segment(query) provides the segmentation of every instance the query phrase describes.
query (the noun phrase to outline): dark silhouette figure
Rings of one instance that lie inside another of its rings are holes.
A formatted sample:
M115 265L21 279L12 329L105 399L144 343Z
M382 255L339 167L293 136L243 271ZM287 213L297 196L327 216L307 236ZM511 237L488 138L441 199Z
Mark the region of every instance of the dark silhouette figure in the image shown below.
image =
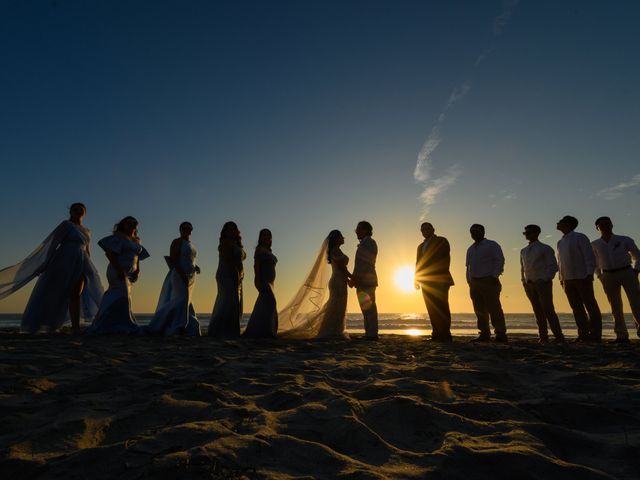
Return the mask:
M559 240L557 246L558 252L559 274L561 283L573 312L578 331L578 337L577 341L582 342L590 341L601 342L602 322L601 312L594 295L593 280L593 274L595 270L595 258L590 241L583 233L574 232L579 220L571 216L565 216L557 222L557 229L563 233L563 237Z
M624 317L621 290L624 289L635 321L638 335L640 338L640 285L638 279L638 275L640 268L640 251L631 237L613 234L613 224L610 218L605 216L597 219L595 223L601 234L601 238L591 242L596 259L596 272L601 282L608 299L614 319L614 330L616 334L615 343L629 343L629 336ZM632 267L631 263L632 258L635 263Z
M234 222L229 221L224 224L220 236L218 249L219 253L219 264L216 272L217 294L208 330L208 336L223 338L234 338L240 336L240 322L243 311L243 299L242 282L244 277L243 264L246 254L243 248L239 229Z
M477 317L479 337L473 341L482 342L490 341L491 336L489 318L495 330L495 339L499 342L507 342L506 325L503 311L500 300L501 284L499 278L504 268L504 258L501 247L494 241L486 239L484 226L477 224L470 226L470 234L475 242L468 248L466 260L466 274L475 313Z
M69 209L69 219L61 223L29 257L18 264L0 271L0 299L14 292L37 276L39 277L29 299L22 318L21 327L22 332L34 333L42 327L55 332L64 324L68 315L71 321L73 333L78 333L80 329L80 318L92 319L102 298L103 290L99 277L90 258L90 231L82 225L87 208L81 203L73 203Z
M449 270L450 266L450 245L446 238L435 235L435 231L431 223L426 222L421 225L421 230L424 240L417 248L415 272L415 289L420 288L426 307L432 327L432 341L452 342L451 330L451 315L449 303L449 290L454 282Z
M548 343L548 324L555 338L554 343L564 343L564 338L556 311L553 303L552 282L558 267L554 251L550 246L539 242L538 238L542 229L537 225L526 225L523 234L530 244L521 250L520 254L521 272L521 278L525 292L532 306L538 327L540 343Z
M190 222L182 222L179 227L180 237L173 240L170 246L170 255L164 257L170 269L163 283L155 313L145 331L151 334L201 336L200 324L197 318L192 302L192 296L195 285L196 274L200 274L200 269L195 263L197 252L191 241L193 227Z
M254 284L259 293L247 326L243 334L244 337L259 338L275 338L277 335L278 323L278 318L275 295L273 289L276 276L276 268L277 259L271 250L272 244L272 234L270 230L266 229L262 229L259 234L258 244L255 250L254 257L254 271L255 277Z
M359 244L357 248L352 276L349 286L355 286L358 300L364 318L365 338L372 340L378 339L378 314L375 294L378 283L375 265L378 250L376 242L372 237L373 227L368 221L360 221L356 227L355 232L359 240Z
M115 225L112 235L102 238L97 244L104 250L109 262L107 269L108 288L103 297L98 311L91 325L85 332L92 335L107 334L135 334L140 333L140 328L132 311L131 293L133 284L138 280L140 273L140 261L148 258L149 254L141 244L141 240L138 236L138 219L128 215Z

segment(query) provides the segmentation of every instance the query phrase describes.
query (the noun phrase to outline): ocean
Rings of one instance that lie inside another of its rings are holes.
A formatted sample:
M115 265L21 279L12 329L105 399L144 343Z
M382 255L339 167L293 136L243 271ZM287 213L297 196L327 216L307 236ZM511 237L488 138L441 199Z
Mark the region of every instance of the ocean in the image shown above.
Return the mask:
M379 315L379 334L422 335L428 335L432 332L426 314L411 313L384 313ZM523 313L514 314L505 314L508 333L516 333L537 335L538 331L533 314ZM477 334L476 319L474 313L457 313L452 315L452 335L472 336ZM350 312L347 316L347 328L348 332L356 335L364 333L362 315ZM570 338L577 336L575 324L572 314L559 314L561 325L566 336ZM7 329L17 329L20 324L21 313L14 314L0 314L0 328ZM603 314L603 338L616 338L613 329L613 321L610 314ZM629 313L626 317L631 339L635 337L635 322ZM136 319L140 325L146 325L150 320L153 314L136 314ZM202 313L197 315L204 327L208 325L209 313ZM245 314L240 325L244 328L249 318L249 314Z

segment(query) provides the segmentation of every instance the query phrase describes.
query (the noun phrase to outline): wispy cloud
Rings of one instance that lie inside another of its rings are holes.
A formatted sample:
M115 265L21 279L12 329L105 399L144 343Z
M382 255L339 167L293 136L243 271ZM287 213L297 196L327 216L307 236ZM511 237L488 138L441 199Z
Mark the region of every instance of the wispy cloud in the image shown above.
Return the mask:
M418 155L414 172L414 180L422 185L423 191L419 196L422 203L422 219L428 214L432 205L436 203L438 197L455 183L462 173L462 167L458 164L448 167L442 175L434 177L433 155L442 142L442 126L451 108L469 93L471 86L469 82L465 81L453 89L421 149ZM499 36L510 20L519 0L503 0L501 12L493 20L493 36ZM491 48L485 48L478 56L473 66L476 68L488 57L492 50ZM516 196L511 197L505 197L506 201Z
M494 19L493 26L493 31L494 35L500 35L505 26L509 23L514 10L518 4L520 0L503 0L503 5L501 13Z
M454 184L462 173L462 168L457 164L450 167L446 170L445 174L429 181L426 185L420 196L423 203L423 213L422 218L424 218L429 211L429 209L436 201L437 197Z
M414 179L423 185L423 191L420 197L423 208L422 218L429 212L431 206L436 203L437 197L455 183L462 171L460 165L454 165L448 168L445 173L441 176L434 178L432 174L433 167L432 156L442 141L440 130L448 112L454 104L466 96L470 89L469 83L464 83L459 86L454 88L437 119L436 123L432 128L430 133L419 152L414 173Z
M627 190L633 187L640 185L640 174L637 174L627 181L618 184L614 186L603 189L597 192L598 196L606 200L613 200L618 198L622 196L625 192Z
M432 128L430 134L419 152L414 173L415 180L419 182L426 182L430 181L432 165L431 157L433 153L437 148L441 142L441 126L445 119L448 112L454 104L466 96L470 89L469 83L465 83L453 89L444 107L439 115L436 123Z

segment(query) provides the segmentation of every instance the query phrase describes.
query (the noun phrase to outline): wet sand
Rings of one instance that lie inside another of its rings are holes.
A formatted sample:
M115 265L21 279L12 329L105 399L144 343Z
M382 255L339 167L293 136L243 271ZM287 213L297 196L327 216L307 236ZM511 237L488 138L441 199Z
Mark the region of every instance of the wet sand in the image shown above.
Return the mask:
M562 478L590 479L637 478L640 460L640 345L537 345L533 337L513 336L510 345L470 344L458 337L453 345L432 344L421 337L387 335L379 341L216 341L206 338L84 338L64 334L27 336L5 331L0 336L0 470L3 478L126 479L153 478L354 478L539 479Z

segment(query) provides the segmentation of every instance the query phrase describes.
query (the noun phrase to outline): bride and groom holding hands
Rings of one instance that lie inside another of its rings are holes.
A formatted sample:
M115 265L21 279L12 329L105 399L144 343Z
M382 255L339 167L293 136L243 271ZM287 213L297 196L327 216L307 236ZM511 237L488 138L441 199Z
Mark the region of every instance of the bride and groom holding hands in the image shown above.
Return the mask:
M349 273L348 266L349 259L340 248L344 243L344 238L340 230L332 230L324 241L309 274L292 300L279 314L279 336L290 338L315 338L348 337L346 330L346 312L349 287L355 288L364 319L365 339L376 340L378 337L378 319L375 292L378 283L375 265L377 254L377 243L372 239L373 228L369 222L361 220L356 227L355 232L359 242L356 253L353 271ZM326 264L331 265L331 277L326 282ZM326 302L322 303L327 289L330 294Z

